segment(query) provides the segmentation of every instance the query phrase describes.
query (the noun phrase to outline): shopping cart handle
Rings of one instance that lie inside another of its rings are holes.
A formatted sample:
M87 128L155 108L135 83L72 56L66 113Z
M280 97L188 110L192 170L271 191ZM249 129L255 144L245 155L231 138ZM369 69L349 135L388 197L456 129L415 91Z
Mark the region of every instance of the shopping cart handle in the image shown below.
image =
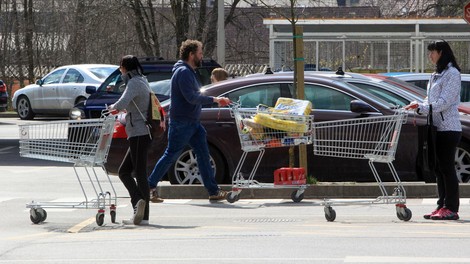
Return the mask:
M103 118L109 116L114 116L118 115L120 111L116 109L111 110L106 108L101 111L101 117Z
M231 108L240 108L240 104L237 102L235 102L231 101L229 105Z

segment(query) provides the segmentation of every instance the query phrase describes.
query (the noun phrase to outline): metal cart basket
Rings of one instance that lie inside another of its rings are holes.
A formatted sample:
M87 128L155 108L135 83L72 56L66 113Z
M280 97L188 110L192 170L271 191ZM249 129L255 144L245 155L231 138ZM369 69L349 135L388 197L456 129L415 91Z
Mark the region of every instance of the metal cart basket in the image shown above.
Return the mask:
M242 189L253 188L293 188L298 189L290 195L294 202L300 202L303 198L303 193L308 186L304 180L290 176L289 181L282 184L268 183L261 183L253 179L263 156L266 148L273 148L293 146L304 144L312 144L313 116L307 115L296 115L280 114L250 109L241 109L236 105L232 107L232 112L235 119L241 146L243 153L236 168L232 178L232 190L227 196L227 201L233 203L238 200ZM249 152L259 152L258 157L247 179L242 175L241 170Z
M404 110L400 109L393 115L352 119L320 122L315 122L314 139L314 154L320 156L325 156L356 159L367 159L370 167L377 182L382 195L373 200L351 200L345 201L325 199L324 204L325 218L329 221L334 221L336 217L336 213L331 206L332 204L371 203L383 203L387 204L396 203L396 214L399 219L405 221L409 221L412 216L412 212L406 206L406 193L403 185L392 163L395 159L395 155L402 124L406 122L407 114ZM387 164L392 174L396 184L393 193L389 195L374 164L375 162Z
M30 218L33 223L37 224L44 221L47 217L47 212L42 208L78 208L83 209L98 208L98 212L96 215L96 222L100 227L104 221L105 207L110 206L110 212L111 220L114 224L116 217L116 208L117 200L115 190L110 178L104 167L112 140L115 118L111 115L104 116L98 119L73 120L69 120L19 125L20 133L20 156L24 157L64 162L73 163L73 168L83 193L85 200L81 202L33 202L26 204L26 208L30 208ZM98 166L103 168L111 191L105 191L98 175L94 168ZM83 167L87 176L80 176L78 172L78 167ZM85 184L92 187L85 188Z

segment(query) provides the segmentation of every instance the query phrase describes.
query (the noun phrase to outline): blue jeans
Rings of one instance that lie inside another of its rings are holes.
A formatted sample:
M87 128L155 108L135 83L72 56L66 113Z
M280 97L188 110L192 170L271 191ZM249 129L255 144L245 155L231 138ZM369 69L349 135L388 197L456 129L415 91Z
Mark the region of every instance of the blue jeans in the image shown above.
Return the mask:
M206 137L206 129L198 122L179 121L170 120L168 135L168 144L163 155L156 164L151 174L148 178L149 186L151 189L156 187L158 183L168 171L170 167L177 159L188 144L191 146L196 155L198 167L202 178L203 183L210 195L215 195L219 190L210 161L210 155Z

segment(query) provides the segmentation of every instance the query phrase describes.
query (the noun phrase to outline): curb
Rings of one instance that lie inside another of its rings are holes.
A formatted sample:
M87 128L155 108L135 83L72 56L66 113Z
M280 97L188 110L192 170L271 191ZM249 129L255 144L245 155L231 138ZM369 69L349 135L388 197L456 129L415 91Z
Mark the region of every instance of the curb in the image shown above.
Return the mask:
M14 118L18 117L16 112L7 111L5 112L0 112L0 118Z
M322 184L312 185L307 188L304 193L304 199L342 198L376 198L382 195L377 183L320 183ZM165 199L208 199L208 194L204 186L172 185L170 186L158 186L158 192L161 197ZM292 193L297 189L283 187L281 188L260 188L256 189L252 188L242 190L240 194L240 199L290 199ZM435 183L430 183L419 182L415 183L403 183L406 193L407 198L437 198L437 187ZM460 184L460 197L470 197L470 184ZM390 183L383 184L390 197L393 192L395 185ZM227 191L231 191L231 185L220 185L220 188Z

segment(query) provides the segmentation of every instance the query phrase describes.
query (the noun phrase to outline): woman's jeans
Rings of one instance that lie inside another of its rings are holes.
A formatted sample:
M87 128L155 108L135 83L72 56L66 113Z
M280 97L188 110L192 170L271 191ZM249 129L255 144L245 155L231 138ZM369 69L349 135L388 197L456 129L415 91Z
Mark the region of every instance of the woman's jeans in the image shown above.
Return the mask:
M151 142L150 138L147 134L143 136L138 136L129 138L129 147L125 156L120 166L118 173L121 180L128 191L131 198L132 205L134 208L140 199L144 199L146 203L145 211L143 220L149 220L149 188L147 180L147 158L148 148Z
M438 163L437 169L435 170L436 174L437 185L439 198L437 203L439 208L444 207L454 212L458 212L459 208L459 183L456 175L455 158L456 149L461 139L461 132L453 131L438 131L436 137L436 151Z
M196 155L197 162L204 186L208 191L210 195L216 195L219 190L210 161L210 155L206 137L206 131L199 121L195 122L170 120L170 123L168 133L168 144L162 157L160 158L148 179L150 188L155 188L157 184L168 171L171 166L177 159L188 144L192 148Z

